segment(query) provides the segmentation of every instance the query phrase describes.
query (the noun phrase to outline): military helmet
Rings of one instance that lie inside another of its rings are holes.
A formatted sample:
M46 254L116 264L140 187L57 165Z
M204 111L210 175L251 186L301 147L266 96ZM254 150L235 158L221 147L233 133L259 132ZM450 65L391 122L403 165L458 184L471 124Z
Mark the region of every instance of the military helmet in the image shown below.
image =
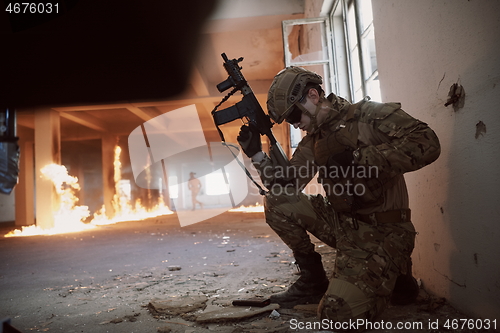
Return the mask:
M300 67L291 66L284 69L276 75L270 87L268 94L267 106L269 115L276 123L280 124L290 113L293 109L293 106L298 103L304 93L304 89L308 83L318 84L322 84L322 77L319 75L313 72Z

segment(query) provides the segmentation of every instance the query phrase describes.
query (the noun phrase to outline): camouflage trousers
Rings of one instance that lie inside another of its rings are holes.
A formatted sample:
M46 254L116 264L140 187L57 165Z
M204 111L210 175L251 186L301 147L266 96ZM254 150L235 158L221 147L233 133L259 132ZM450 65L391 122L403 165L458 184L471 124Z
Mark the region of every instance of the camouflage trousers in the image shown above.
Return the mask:
M355 222L347 215L335 213L325 197L319 195L310 196L302 193L290 196L285 195L275 196L267 195L264 201L265 206L266 222L295 254L310 254L315 251L308 232L326 244L336 249L336 257L334 274L330 281L329 286L319 305L318 314L320 318L341 322L360 319L371 320L381 313L387 306L397 278L401 274L406 274L411 268L410 256L413 250L416 233L412 223L380 223L376 226L360 221Z

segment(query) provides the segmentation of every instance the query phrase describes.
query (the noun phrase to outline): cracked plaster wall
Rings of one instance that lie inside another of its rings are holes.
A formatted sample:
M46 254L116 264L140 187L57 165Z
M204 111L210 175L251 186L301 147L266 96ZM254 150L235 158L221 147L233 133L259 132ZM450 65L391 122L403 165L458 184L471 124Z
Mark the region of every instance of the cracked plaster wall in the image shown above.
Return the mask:
M430 125L439 136L442 148L441 156L435 163L415 172L406 175L413 221L418 232L413 258L415 276L422 279L424 287L431 292L447 299L458 309L472 316L494 319L500 317L500 207L500 169L499 165L500 121L498 98L500 91L500 63L497 58L500 47L500 2L493 0L478 1L470 0L428 0L414 1L376 0L373 4L377 56L383 101L402 102L403 109ZM451 85L457 81L465 88L465 107L455 110L452 106L444 107Z

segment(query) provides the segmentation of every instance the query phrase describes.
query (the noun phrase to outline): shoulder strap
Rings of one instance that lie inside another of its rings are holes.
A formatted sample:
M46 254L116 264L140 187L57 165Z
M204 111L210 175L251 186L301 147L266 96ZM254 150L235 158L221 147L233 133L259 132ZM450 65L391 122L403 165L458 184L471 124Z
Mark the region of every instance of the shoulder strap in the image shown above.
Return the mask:
M350 147L353 149L357 149L358 143L358 137L359 133L358 126L358 117L355 116L355 112L362 103L364 103L364 99L363 101L350 105L347 113L345 117L345 121L341 128L337 131L336 136L337 140L342 144Z

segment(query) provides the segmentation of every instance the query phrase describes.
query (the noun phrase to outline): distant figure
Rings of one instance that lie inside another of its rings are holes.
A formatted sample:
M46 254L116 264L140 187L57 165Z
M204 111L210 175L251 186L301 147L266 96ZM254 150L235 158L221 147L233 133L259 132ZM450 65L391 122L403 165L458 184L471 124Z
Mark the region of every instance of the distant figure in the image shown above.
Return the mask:
M197 200L197 196L200 191L202 186L200 180L195 177L195 173L194 172L190 172L190 177L188 182L188 186L191 191L193 208L191 209L194 211L196 207L196 204L200 204L200 208L203 208L203 204Z

